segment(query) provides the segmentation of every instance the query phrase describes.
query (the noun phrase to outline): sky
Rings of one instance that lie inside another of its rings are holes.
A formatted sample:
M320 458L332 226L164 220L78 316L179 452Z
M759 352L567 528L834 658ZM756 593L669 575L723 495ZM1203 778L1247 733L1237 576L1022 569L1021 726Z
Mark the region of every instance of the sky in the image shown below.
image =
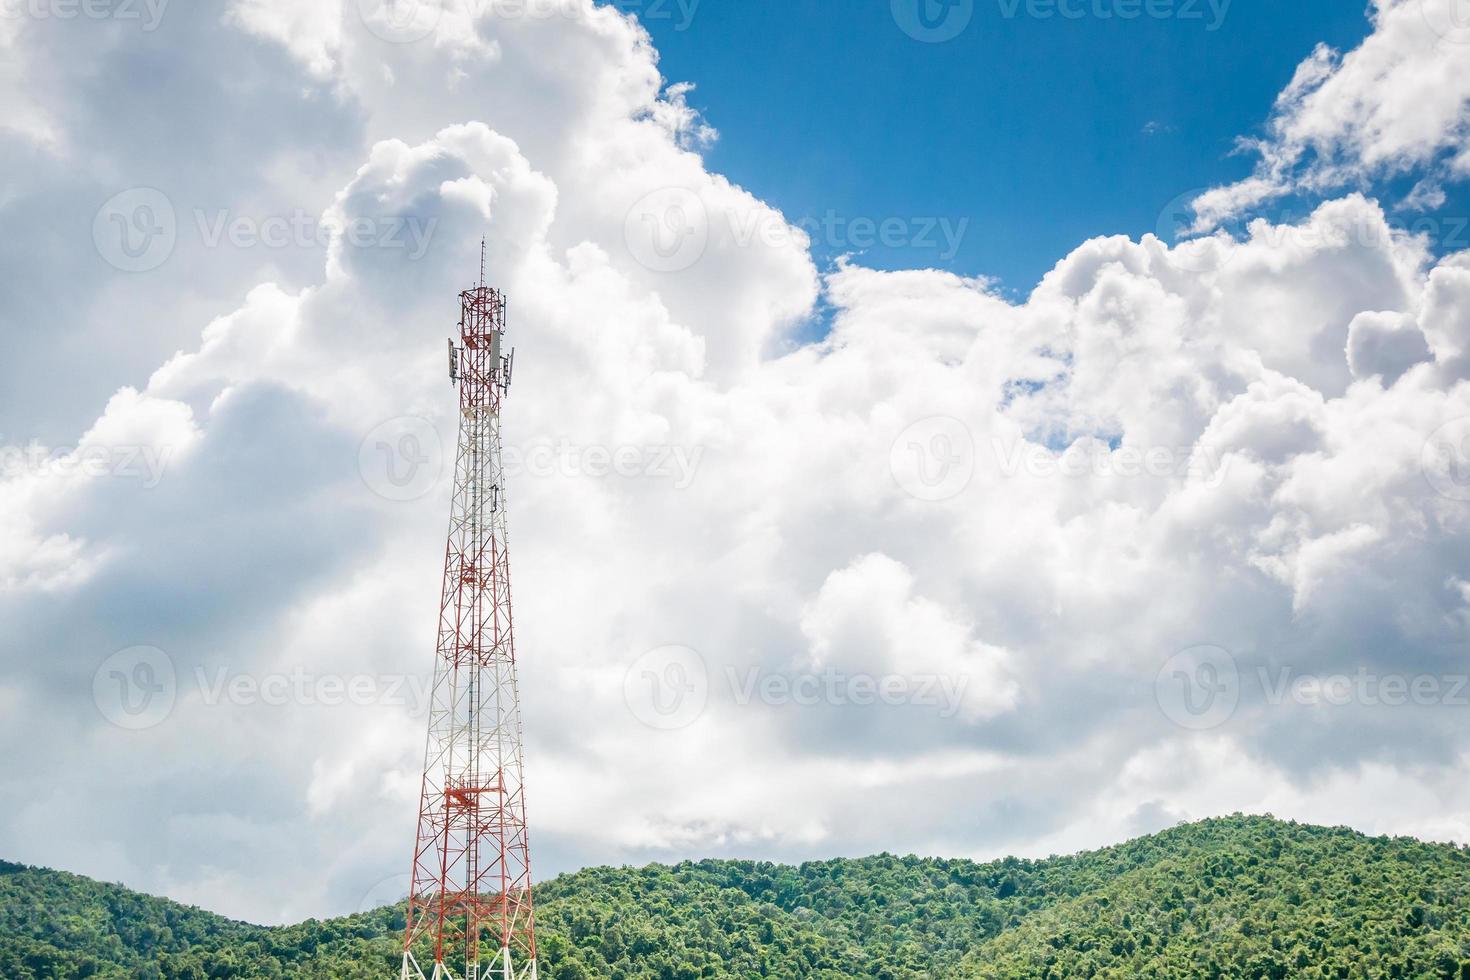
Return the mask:
M944 42L920 43L901 29L886 2L846 4L840 17L822 0L669 3L640 9L669 77L697 83L688 101L717 123L723 137L708 153L709 165L797 219L932 218L967 223L956 247L945 237L892 247L855 248L840 224L813 243L821 260L860 250L865 264L880 268L938 268L993 277L1023 298L1070 247L1091 235L1156 232L1163 212L1182 194L1248 176L1252 160L1233 152L1238 138L1260 133L1266 108L1318 41L1351 49L1370 29L1360 4L1312 0L1283 7L1268 0L1183 1L1158 6L1169 16L1128 18L1126 3L1113 18L1063 16L1091 5L1051 6L985 0L953 8L959 33ZM1049 17L1027 17L1027 10L1054 11Z
M728 856L790 861L887 851L985 859L1096 847L1193 819L1238 811L1470 842L1470 231L1470 13L1462 0L1379 0L1365 9L1235 1L1214 31L1166 2L1007 3L875 2L837 20L816 4L532 5L444 0L223 0L207 4L26 0L0 9L0 519L0 856L108 879L260 923L339 914L401 898L411 855L456 421L443 350L485 241L491 280L507 292L518 371L504 422L534 861L540 877L587 866ZM967 223L950 254L920 244Z

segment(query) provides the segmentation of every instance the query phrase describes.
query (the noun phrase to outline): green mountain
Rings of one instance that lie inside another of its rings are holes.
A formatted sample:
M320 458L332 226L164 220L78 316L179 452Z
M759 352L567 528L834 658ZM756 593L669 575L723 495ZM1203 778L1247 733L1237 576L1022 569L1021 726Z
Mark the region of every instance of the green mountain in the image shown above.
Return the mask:
M1326 978L1470 980L1470 849L1237 816L1187 825L1101 851L1037 861L1010 859L992 863L885 856L791 866L715 861L633 869L594 868L561 877L537 889L539 931L547 980L744 978L903 978ZM94 978L397 978L401 907L281 928L256 927L69 874L0 863L0 978L7 980Z

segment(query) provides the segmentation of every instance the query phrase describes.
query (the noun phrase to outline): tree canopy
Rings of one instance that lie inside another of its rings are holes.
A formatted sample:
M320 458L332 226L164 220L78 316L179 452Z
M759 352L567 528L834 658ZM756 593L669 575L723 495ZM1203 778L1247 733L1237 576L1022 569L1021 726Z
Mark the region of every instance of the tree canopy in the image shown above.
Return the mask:
M1236 815L1182 826L1112 848L1066 857L988 862L888 856L787 865L717 860L639 868L593 868L539 885L537 903L543 977L553 980L695 980L725 978L931 980L936 977L975 978L1427 978L1470 980L1470 849ZM6 980L283 978L378 979L396 975L405 912L400 905L338 919L273 928L255 926L69 874L0 862L0 976Z

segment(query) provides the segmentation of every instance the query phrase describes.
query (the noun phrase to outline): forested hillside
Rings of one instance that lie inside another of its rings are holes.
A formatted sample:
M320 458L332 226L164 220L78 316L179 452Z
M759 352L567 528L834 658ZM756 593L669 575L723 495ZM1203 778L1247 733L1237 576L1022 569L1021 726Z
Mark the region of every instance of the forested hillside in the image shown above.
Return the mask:
M1007 860L991 863L884 856L792 866L718 861L634 869L591 869L548 882L537 891L545 977L680 980L699 978L1072 978L1470 978L1470 850L1242 816L1179 827L1111 849L1040 861ZM66 978L382 978L396 976L401 907L282 928L255 927L76 876L0 863L0 976L7 980Z

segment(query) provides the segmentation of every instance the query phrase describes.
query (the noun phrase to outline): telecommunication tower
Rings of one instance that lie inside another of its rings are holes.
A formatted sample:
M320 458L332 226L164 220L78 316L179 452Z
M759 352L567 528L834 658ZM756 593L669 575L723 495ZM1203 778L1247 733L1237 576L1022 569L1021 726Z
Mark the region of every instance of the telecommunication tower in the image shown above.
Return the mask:
M502 292L486 286L482 241L480 284L462 292L458 342L450 340L450 376L459 393L459 435L417 836L415 845L401 980L537 980L537 965L523 770L522 726L516 670L507 541L506 496L501 450L501 409L511 383L514 355L505 349L506 302Z

